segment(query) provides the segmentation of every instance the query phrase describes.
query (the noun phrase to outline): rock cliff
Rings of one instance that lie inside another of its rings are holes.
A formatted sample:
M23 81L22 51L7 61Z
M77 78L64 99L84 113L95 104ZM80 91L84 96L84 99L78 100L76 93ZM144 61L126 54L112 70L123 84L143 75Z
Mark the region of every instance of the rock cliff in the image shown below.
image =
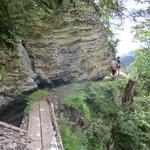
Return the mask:
M101 78L107 74L109 70L109 65L113 55L109 44L107 38L104 27L100 21L100 15L96 12L94 8L90 8L85 14L81 9L76 9L72 8L67 11L62 13L63 12L56 14L59 16L57 20L53 20L49 19L44 23L34 24L33 29L38 31L36 32L42 31L42 34L26 44L27 51L31 54L34 66L34 69L41 79L45 80L50 83L61 82L66 82L79 81L84 80L97 79Z
M19 95L24 92L32 90L38 87L35 80L40 78L39 82L44 81L50 84L65 83L76 81L88 80L95 79L93 80L100 79L106 75L109 71L109 65L112 58L114 54L113 53L108 42L105 30L100 20L100 16L93 6L87 6L83 7L70 7L67 11L61 10L54 14L53 16L42 19L41 22L32 23L32 33L33 31L32 39L23 45L21 44L18 45L19 62L19 69L12 69L7 72L5 77L1 80L1 73L0 76L0 82L1 86L0 91L0 109L5 106L12 102Z
M0 80L0 113L9 105L14 102L14 100L20 99L22 97L22 93L28 92L36 89L37 87L37 85L34 80L36 78L36 74L32 71L32 68L29 56L22 44L18 44L17 49L19 60L18 58L14 58L13 61L15 62L7 62L8 67L7 67L4 69L1 68L0 72L0 76L2 76Z

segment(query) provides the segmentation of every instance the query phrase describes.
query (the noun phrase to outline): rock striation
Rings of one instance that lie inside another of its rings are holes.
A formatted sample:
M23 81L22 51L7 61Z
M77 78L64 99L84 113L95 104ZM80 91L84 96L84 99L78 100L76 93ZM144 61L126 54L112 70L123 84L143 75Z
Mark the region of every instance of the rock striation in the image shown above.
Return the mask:
M2 79L0 73L0 110L4 109L8 105L14 101L20 94L33 90L37 88L37 82L36 78L40 82L44 81L50 85L63 83L67 83L76 81L91 80L95 80L103 78L109 71L110 62L114 54L109 44L105 30L103 25L100 20L100 16L93 6L88 6L83 3L82 7L68 7L68 10L58 10L54 15L50 17L46 17L42 19L38 22L33 22L31 28L33 34L31 40L22 45L23 44L18 44L18 54L20 58L18 62L19 64L19 69L15 69L9 70Z
M7 106L11 104L20 97L22 97L22 93L29 92L35 90L37 87L37 85L34 80L36 78L36 74L33 72L31 64L30 59L27 52L23 46L22 44L18 44L17 48L18 54L20 58L18 62L19 66L14 68L14 69L9 70L8 69L4 76L0 81L0 115L2 111L7 108Z
M40 78L46 81L51 84L59 82L69 82L87 80L95 79L99 79L103 77L108 73L109 69L109 65L113 55L113 53L108 42L105 30L102 23L100 21L100 17L94 8L90 8L89 12L85 13L80 9L72 8L65 12L60 12L56 15L60 16L56 20L48 19L44 22L33 25L33 29L37 32L42 31L41 35L34 38L29 42L26 45L27 50L32 58L35 72L37 73Z

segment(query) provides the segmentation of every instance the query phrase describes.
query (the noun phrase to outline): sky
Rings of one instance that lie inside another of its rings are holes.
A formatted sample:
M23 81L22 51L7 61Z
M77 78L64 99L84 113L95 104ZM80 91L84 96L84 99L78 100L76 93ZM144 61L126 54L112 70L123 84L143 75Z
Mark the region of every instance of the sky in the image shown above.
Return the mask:
M132 28L135 24L136 23L131 20L132 19L126 18L123 26L123 31L120 31L117 37L118 39L119 37L120 42L118 43L117 50L118 51L117 55L123 55L135 50L141 47L141 44L134 41L134 34L132 32ZM137 10L141 8L146 8L147 6L146 4L142 4L138 5L133 1L135 0L126 0L128 1L124 4L126 4L126 9L127 7L129 12L130 11L134 9Z
M132 27L134 24L135 23L131 22L131 20L127 18L125 21L123 31L120 31L120 33L118 33L117 38L121 41L118 43L117 50L118 53L116 54L119 55L119 56L125 54L126 54L139 48L140 48L140 43L137 43L132 40L134 40L134 36L132 32L131 33Z
M132 32L132 28L135 24L131 19L127 18L126 18L124 22L123 29L124 30L120 30L114 31L116 33L116 37L121 41L118 43L117 50L117 56L120 56L126 54L139 48L140 48L140 43L135 43L134 40L134 34ZM138 5L133 1L135 0L126 0L125 5L126 9L127 7L129 12L130 11L133 9L137 9L145 7L143 3L143 5ZM99 3L99 0L95 0L95 2Z

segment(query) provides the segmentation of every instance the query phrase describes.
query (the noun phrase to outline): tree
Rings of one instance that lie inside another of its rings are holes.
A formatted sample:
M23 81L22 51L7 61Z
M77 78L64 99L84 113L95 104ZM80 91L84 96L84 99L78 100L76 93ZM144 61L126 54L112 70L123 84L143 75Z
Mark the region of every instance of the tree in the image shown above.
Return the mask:
M42 18L42 17L46 15L45 7L42 4L41 6L38 0L27 0L29 1L23 0L19 0L21 1L15 0L4 0L1 2L0 9L0 47L4 47L13 48L16 43L18 39L24 38L30 30L30 24L35 21Z
M149 96L150 92L150 80L149 82L150 76L150 40L150 22L148 18L150 18L150 1L146 0L136 0L137 3L144 4L145 6L145 7L138 10L134 12L132 16L136 22L136 25L134 29L135 31L135 39L142 44L142 48L137 51L136 56L136 60L134 65L134 69L135 73L139 80L140 90L145 90L145 91Z

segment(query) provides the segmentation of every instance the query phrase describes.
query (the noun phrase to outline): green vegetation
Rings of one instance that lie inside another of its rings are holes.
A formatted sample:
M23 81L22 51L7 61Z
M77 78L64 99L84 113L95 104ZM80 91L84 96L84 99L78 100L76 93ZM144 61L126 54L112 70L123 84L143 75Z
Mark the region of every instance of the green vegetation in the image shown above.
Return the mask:
M41 100L43 97L48 96L48 90L39 90L35 92L28 96L27 95L27 99L29 102L33 102Z
M47 89L43 90L45 89L41 90L38 90L34 92L30 95L26 97L27 103L27 105L24 111L25 115L28 115L30 113L31 109L31 107L30 107L32 103L38 101L42 100L42 98L43 98L47 96L48 96L48 90Z
M33 33L31 28L34 23L35 25L35 22L41 22L39 21L45 22L45 19L49 18L53 19L49 16L53 16L55 13L56 15L54 16L58 16L61 15L60 11L58 15L58 11L62 10L61 11L63 16L63 11L67 11L69 7L75 7L81 11L87 13L91 12L90 6L93 5L93 0L87 1L89 0L84 0L85 4L80 0L29 0L27 1L23 0L17 1L19 0L4 0L1 2L0 9L0 23L1 21L0 28L0 47L4 48L8 48L15 49L15 47L16 43L20 41L20 40L25 41L27 37L31 37L35 33ZM104 16L105 16L103 20L107 20L113 11L119 12L122 8L120 2L115 2L107 1L103 0L100 4L100 11L103 17ZM109 12L108 16L105 12ZM106 22L108 21L103 21Z
M61 122L60 125L60 129L61 133L64 146L65 150L85 150L87 149L86 145L87 147L87 140L84 132L80 131L82 130L78 128L78 130L77 128L75 133L74 134L71 130L71 125L64 122Z
M84 112L85 118L86 120L90 121L91 117L90 115L90 111L86 103L85 102L87 98L87 97L86 93L81 91L82 92L78 92L74 93L71 95L63 99L65 100L63 101L64 105L65 105L72 108L82 110Z
M94 110L92 115L94 116L94 114L100 114L100 112L104 112L106 114L108 113L109 115L109 109L110 111L109 104L112 108L116 95L117 97L118 91L118 89L120 89L123 87L124 83L120 81L116 81L116 83L114 83L107 81L108 82L103 81L102 82L92 83L90 82L85 84L83 90L80 90L64 98L63 104L73 108L76 109L82 110L84 112L85 116L85 118L87 117L90 121L91 116L90 111L91 109ZM109 108L105 109L106 106L104 105L108 105L108 107ZM99 103L102 105L97 105L97 103ZM115 107L114 108L115 110Z
M60 125L63 142L66 150L105 150L111 147L116 150L150 150L150 68L150 24L149 19L150 1L146 0L134 0L139 3L146 3L148 7L144 10L140 10L136 12L131 12L130 17L133 17L137 24L135 28L135 39L139 41L144 45L143 48L137 51L136 60L134 66L134 78L136 78L138 82L133 100L128 106L121 106L119 99L119 95L125 87L126 81L120 81L120 80L112 82L107 81L94 83L89 82L84 85L82 89L78 90L74 93L64 98L63 105L70 109L82 112L83 114L83 120L77 120L75 123L66 119L64 118L60 121ZM26 72L21 68L21 64L17 52L17 43L21 42L25 43L27 39L36 35L40 36L39 32L34 34L31 27L37 23L45 23L48 19L52 22L54 18L59 21L63 15L63 12L69 10L68 7L75 7L83 13L87 14L91 11L90 6L93 5L94 0L84 0L85 4L78 0L18 0L2 0L0 7L0 80L3 85L10 85L9 80L14 80L14 84L20 79L17 79L26 76ZM105 27L109 41L114 51L117 44L118 40L114 38L112 30L110 28L111 24L110 20L118 17L118 20L122 20L124 7L123 0L101 0L99 6L99 11L101 15L101 20ZM47 90L39 90L27 97L27 106L24 113L27 114L31 111L30 107L31 103L39 100L48 95ZM20 77L7 77L8 73L20 74ZM81 124L77 121L82 121L82 124ZM141 22L136 20L142 20ZM75 116L81 118L81 116Z
M23 42L21 43L25 44L29 39L41 36L41 31L36 31L31 27L35 26L35 28L42 24L42 25L47 23L47 19L52 21L49 23L54 23L54 26L58 25L63 15L64 10L65 11L70 9L67 8L72 7L78 7L81 12L85 12L89 11L89 6L81 3L80 0L74 1L76 0L26 0L28 1L22 0L3 0L2 2L1 0L0 11L0 74L1 78L7 78L7 74L17 72L22 72L21 63L18 58L17 53L18 53L17 48L17 43ZM5 71L5 76L4 74Z
M112 26L118 29L119 28L121 27L123 20L124 17L122 12L125 10L124 4L126 3L122 0L114 0L116 1L110 0L101 0L99 4L100 12L101 15L101 19L104 25L105 29L106 30L109 42L109 44L110 44L113 51L116 52L116 48L119 41L119 39L114 36L114 32L112 28ZM117 18L117 21L113 22L112 21L112 20L116 20Z
M107 150L109 146L110 148L112 145L114 149L119 150L124 150L128 149L135 150L139 149L142 150L148 150L150 147L149 143L150 139L149 132L150 134L150 125L149 118L150 114L149 105L150 99L145 98L145 101L143 101L143 97L138 96L134 97L134 102L128 106L124 107L119 104L119 98L117 99L118 94L123 90L127 81L122 81L118 80L113 82L107 81L92 83L90 82L85 84L84 88L64 98L63 104L73 109L81 111L84 113L84 122L82 126L79 124L74 124L71 120L67 121L64 117L62 120L66 120L60 123L62 137L65 149L68 150L72 150L71 144L73 145L73 149L77 149L82 150L84 146L88 150ZM82 138L88 140L81 142L76 139L80 139L81 132L83 132ZM90 119L88 121L86 116L90 116ZM87 109L83 109L84 106Z
M145 95L150 95L150 69L149 70L150 66L150 60L149 62L150 56L150 50L148 48L144 48L142 49L137 51L136 58L136 60L134 64L134 77L135 75L138 80L138 84L141 86L139 86L139 90L144 90L147 94Z

